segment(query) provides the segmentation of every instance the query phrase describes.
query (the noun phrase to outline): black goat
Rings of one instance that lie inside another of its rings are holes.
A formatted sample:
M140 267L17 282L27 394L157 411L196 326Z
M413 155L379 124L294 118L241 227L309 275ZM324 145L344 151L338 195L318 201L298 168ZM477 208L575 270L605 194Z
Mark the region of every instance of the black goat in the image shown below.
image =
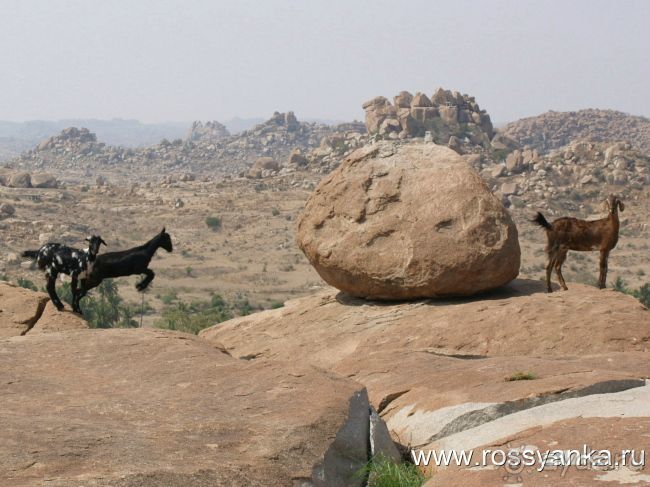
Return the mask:
M107 245L100 236L92 236L85 239L89 242L89 248L85 250L80 250L68 247L58 243L49 243L44 245L38 250L28 250L23 252L22 256L36 261L38 268L45 271L47 279L46 287L51 300L58 310L62 311L64 306L56 293L55 283L59 273L68 274L72 280L71 287L74 296L79 278L85 278L91 271L101 245Z
M144 291L154 278L156 274L148 267L155 252L161 247L168 252L172 252L173 247L170 235L163 228L161 232L145 244L131 249L117 252L109 252L99 255L95 261L91 271L80 281L80 288L73 295L73 309L81 313L79 303L81 298L85 296L89 290L97 286L106 278L114 278L140 274L146 274L145 278L135 286L138 291Z

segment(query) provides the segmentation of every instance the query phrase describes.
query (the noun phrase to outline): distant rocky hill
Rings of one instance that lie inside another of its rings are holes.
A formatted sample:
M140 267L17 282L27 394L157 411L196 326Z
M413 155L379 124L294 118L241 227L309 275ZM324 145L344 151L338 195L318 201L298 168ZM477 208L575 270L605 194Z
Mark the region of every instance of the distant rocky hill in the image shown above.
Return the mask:
M232 136L224 125L216 121L206 122L195 122L186 133L186 138L164 139L155 145L141 148L132 148L110 145L98 141L96 134L85 128L68 127L58 134L42 141L34 148L9 161L8 165L15 170L28 171L56 170L61 173L91 176L101 169L121 168L126 177L136 175L158 177L162 172L191 172L199 174L214 173L237 175L245 174L260 157L271 158L274 162L273 167L279 168L289 162L293 151L308 151L320 147L327 138L349 130L359 134L365 131L361 124L344 124L340 126L331 126L319 123L300 122L292 112L282 113L276 112L268 121Z
M48 121L41 120L22 122L12 122L0 121L0 160L13 157L34 146L44 139L68 127L85 127L97 134L99 139L110 145L118 145L128 147L138 147L156 144L163 138L171 139L183 136L187 129L187 123L183 122L144 123L135 120L117 119L108 120L87 119L64 119L66 120Z
M562 147L575 140L588 140L598 142L611 142L628 141L636 148L650 153L650 119L644 117L630 115L619 111L595 109L586 109L581 111L563 112L550 111L540 115L515 121L502 128L500 132L516 141L522 146L529 146L543 152Z

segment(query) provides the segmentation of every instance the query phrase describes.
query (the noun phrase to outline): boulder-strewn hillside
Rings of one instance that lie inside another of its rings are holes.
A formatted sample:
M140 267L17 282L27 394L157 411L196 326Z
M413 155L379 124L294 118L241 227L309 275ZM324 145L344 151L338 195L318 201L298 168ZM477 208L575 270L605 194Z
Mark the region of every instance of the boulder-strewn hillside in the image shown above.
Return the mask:
M579 111L563 112L550 111L537 116L526 118L512 122L502 128L499 132L517 141L522 147L526 146L545 152L562 147L576 140L585 140L609 143L627 141L634 147L648 153L650 152L650 119L644 117L631 115L613 110L587 109Z
M513 150L502 162L495 162L484 159L480 165L482 176L491 183L494 191L502 195L508 205L517 208L547 208L555 210L572 211L589 206L598 206L608 193L615 193L626 199L634 199L650 185L650 155L631 147L629 143L603 143L583 141L576 141L542 156L536 149Z
M317 123L307 123L298 121L293 112L281 113L276 112L268 121L235 135L230 135L226 128L218 122L195 122L189 130L186 139L162 140L158 145L141 148L129 148L108 145L98 141L95 134L84 128L68 127L59 134L42 141L37 147L9 161L7 165L18 171L47 170L62 173L62 179L81 179L86 176L99 174L103 171L111 171L114 178L127 179L157 177L161 174L174 171L213 175L217 173L231 176L245 173L259 157L268 157L273 159L278 167L292 164L294 168L307 164L306 160L291 160L292 151L307 151L330 144L328 136L345 138L348 131L360 134L365 130L358 124L345 124L339 128Z

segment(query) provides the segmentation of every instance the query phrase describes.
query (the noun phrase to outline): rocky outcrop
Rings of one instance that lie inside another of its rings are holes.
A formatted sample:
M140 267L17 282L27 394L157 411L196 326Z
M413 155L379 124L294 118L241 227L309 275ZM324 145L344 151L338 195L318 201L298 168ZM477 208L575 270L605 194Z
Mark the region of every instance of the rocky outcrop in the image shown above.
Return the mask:
M204 124L202 121L195 121L190 128L186 137L187 140L192 141L204 140L205 141L217 141L229 136L230 134L225 125L224 125L217 121L209 121Z
M46 189L50 189L57 188L59 184L57 180L53 175L45 173L37 173L31 175L31 186L34 188Z
M32 187L31 178L30 174L25 172L17 172L10 175L7 181L7 186L13 188L28 188Z
M248 177L256 179L264 177L268 177L277 174L280 168L279 164L271 157L262 157L258 158L251 168L247 175Z
M91 149L97 142L97 138L95 134L91 132L86 128L69 127L61 131L60 135L52 136L40 143L36 149L37 151L56 150L71 151L74 147L81 151Z
M515 225L497 198L493 196L479 176L452 150L433 144L412 144L401 146L383 142L356 151L335 171L322 181L308 201L298 223L297 242L310 262L326 282L354 296L381 299L407 299L425 297L474 294L504 285L518 275L520 252Z
M456 137L455 144L460 144L460 139L468 139L471 144L488 148L493 135L493 127L489 116L485 110L481 110L474 97L439 88L430 99L426 94L418 92L414 96L404 90L394 98L394 104L384 97L379 96L363 104L366 116L366 128L370 134L377 134L391 138L423 137L427 134L436 143L447 144L451 137Z
M88 329L88 323L82 318L75 314L68 311L60 312L52 305L47 294L33 291L12 285L0 280L0 338L46 333L65 330Z
M369 459L370 409L365 388L352 380L291 361L241 360L194 336L152 329L70 331L0 340L0 393L3 442L0 452L0 484L17 486L40 484L45 477L53 485L79 486L84 485L135 487L145 485L185 486L194 485L253 486L336 485L363 486L361 471Z
M201 332L202 337L218 345L235 357L255 357L259 360L292 360L351 377L368 387L370 400L388 426L395 440L414 448L467 447L508 444L510 438L526 438L525 432L548 427L556 420L575 421L584 415L608 418L600 433L605 437L623 415L650 418L645 381L650 375L650 332L648 311L631 297L617 292L571 283L570 291L547 294L539 281L515 280L503 288L480 298L388 304L347 297L333 289L285 303L285 307L231 320ZM643 435L650 433L647 422L644 430L632 437L627 448L641 448L646 444ZM481 472L476 478L490 478L491 472ZM493 485L490 481L468 485Z
M553 149L558 149L576 140L588 140L594 142L612 143L622 141L629 141L634 148L650 153L650 119L611 110L586 109L572 112L560 112L550 111L537 116L520 119L505 126L501 131L505 135L517 141L522 147L526 145L537 149L541 152L547 152Z
M50 189L59 187L59 182L55 177L50 174L44 173L37 173L31 174L27 172L8 169L2 169L0 173L0 186L4 186L12 188L20 188L24 189L29 188Z

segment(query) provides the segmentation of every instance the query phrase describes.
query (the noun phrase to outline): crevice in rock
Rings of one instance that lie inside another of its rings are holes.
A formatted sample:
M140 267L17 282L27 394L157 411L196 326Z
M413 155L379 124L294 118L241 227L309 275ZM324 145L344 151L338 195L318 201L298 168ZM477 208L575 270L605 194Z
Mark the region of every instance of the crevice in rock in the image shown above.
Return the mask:
M505 416L528 409L559 401L599 394L611 394L646 385L644 379L621 379L600 382L580 389L574 390L561 389L548 394L496 404L480 409L474 410L459 416L447 424L437 433L422 444L427 444L448 436L479 426Z
M471 354L449 353L445 353L428 350L418 350L418 352L425 353L437 356L452 358L463 360L478 360L487 359L488 357L487 355Z
M382 399L379 404L377 408L378 415L380 414L395 400L410 391L410 389L405 390L389 394Z
M256 352L254 353L253 353L238 357L239 359L248 361L256 359L261 356L262 356L262 352Z
M49 300L50 299L43 299L38 302L38 305L34 316L28 320L21 323L27 325L27 328L21 333L21 337L27 334L35 325L39 321L43 314L46 306Z
M396 231L394 229L390 229L388 230L382 231L374 235L366 244L366 246L371 246L379 239L388 237Z

